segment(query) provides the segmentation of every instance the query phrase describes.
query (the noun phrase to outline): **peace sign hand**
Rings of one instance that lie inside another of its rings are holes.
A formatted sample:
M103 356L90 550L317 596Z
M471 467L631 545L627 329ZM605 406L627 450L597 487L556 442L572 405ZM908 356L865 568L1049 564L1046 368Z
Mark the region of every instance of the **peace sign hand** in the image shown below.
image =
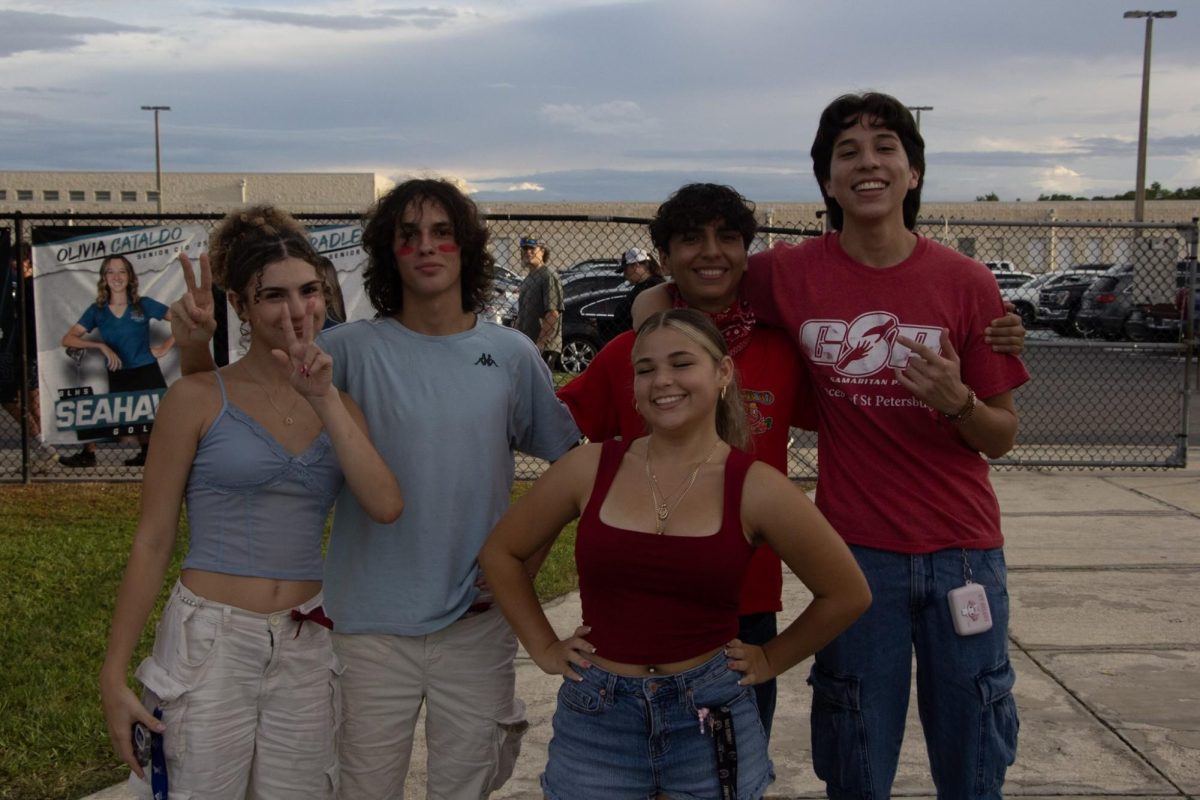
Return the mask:
M897 337L897 341L911 351L907 368L894 370L897 380L917 398L935 410L945 415L956 414L969 400L969 390L961 380L960 371L960 360L946 331L943 327L940 338L941 356L928 346L902 335Z
M182 267L186 288L185 293L170 306L170 319L173 336L180 347L207 345L212 339L216 329L215 311L210 264L207 254L199 256L200 268L200 284L196 283L191 260L185 253L180 252L178 258Z
M283 326L287 350L272 349L272 354L280 366L289 369L289 381L296 391L307 398L323 398L329 393L332 382L332 357L315 344L314 337L317 326L316 301L310 298L306 304L301 335L298 339L291 324Z

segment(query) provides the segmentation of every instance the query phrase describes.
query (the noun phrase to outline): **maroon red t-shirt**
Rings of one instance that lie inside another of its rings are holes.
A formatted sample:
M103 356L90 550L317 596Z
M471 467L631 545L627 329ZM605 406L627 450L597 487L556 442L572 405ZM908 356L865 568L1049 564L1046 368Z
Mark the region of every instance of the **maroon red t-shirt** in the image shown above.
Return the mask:
M962 380L983 399L1014 389L1030 377L1018 357L994 353L983 337L987 324L1004 313L996 282L983 265L923 237L908 259L891 268L877 269L853 261L841 248L835 233L794 245L781 245L752 257L741 289L761 321L781 326L799 346L813 382L819 413L817 505L848 543L915 555L953 547L989 548L1003 545L998 505L988 479L988 462L962 439L956 426L912 396L894 377L893 368L906 365L908 351L895 340L900 333L940 352L940 333L944 327L961 361Z

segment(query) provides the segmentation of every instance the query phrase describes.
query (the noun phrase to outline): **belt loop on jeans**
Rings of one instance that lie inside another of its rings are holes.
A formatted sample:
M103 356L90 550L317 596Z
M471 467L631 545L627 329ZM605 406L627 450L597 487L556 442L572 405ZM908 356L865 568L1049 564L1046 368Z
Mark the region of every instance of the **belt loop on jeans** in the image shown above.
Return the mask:
M226 605L222 607L222 622L224 631L228 631L232 625L233 610L230 606Z
M689 690L689 681L684 677L684 673L677 673L671 677L674 679L678 703L687 707L690 703Z

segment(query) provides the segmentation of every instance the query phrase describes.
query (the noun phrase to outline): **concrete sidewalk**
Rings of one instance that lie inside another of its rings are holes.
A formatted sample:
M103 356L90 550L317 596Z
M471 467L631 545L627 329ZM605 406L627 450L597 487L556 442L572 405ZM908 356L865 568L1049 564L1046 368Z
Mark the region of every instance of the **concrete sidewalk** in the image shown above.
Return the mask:
M1004 789L1007 797L1164 800L1168 798L1200 798L1200 449L1191 449L1188 471L1134 472L994 472L992 478L1003 511L1011 602L1011 653L1018 675L1016 692L1021 722L1019 752ZM809 765L807 662L783 675L771 749L778 776L768 798L819 798L825 796ZM515 775L495 798L537 798L559 678L545 675L522 653L518 660L518 693L526 701L531 725ZM914 699L894 794L912 798L933 798ZM577 593L554 602L547 611L559 633L573 630L580 617ZM406 793L409 798L424 798L424 748L419 741ZM797 580L785 580L784 619L791 619L809 598ZM126 797L122 786L92 796L112 800Z

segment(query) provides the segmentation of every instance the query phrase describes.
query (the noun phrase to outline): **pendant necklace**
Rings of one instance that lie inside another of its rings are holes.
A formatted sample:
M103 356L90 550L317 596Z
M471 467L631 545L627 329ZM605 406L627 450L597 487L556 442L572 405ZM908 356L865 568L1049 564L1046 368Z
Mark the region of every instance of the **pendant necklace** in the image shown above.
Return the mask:
M286 412L282 410L272 397L266 386L255 378L254 382L258 384L263 391L271 406L283 417L283 421L286 426L290 426L294 424L294 419L292 414L300 398L298 391Z
M657 480L650 463L650 447L652 436L647 439L647 447L645 459L645 467L646 475L652 491L652 499L655 509L656 523L656 534L664 534L666 523L671 513L675 510L694 484L702 467L709 461L721 442L719 437L705 458L697 464L687 479L668 495L663 495L659 487Z

